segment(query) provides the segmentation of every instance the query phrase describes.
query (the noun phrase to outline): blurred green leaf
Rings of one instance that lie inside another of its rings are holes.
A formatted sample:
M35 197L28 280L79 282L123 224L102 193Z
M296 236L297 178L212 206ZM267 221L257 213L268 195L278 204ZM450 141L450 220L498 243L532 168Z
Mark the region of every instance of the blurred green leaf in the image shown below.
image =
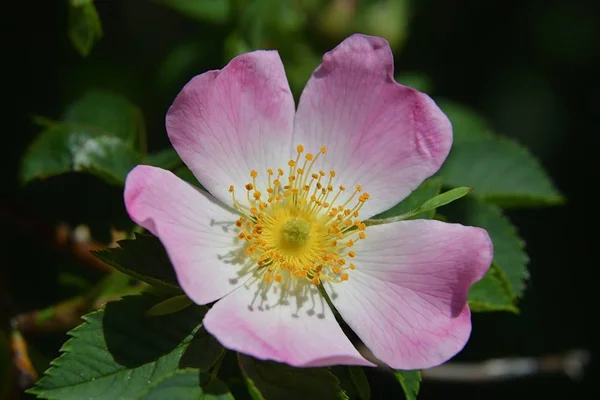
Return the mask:
M151 316L160 316L169 314L180 311L193 304L192 300L185 295L178 295L169 298L157 304L147 311L146 315Z
M225 58L224 62L227 63L232 59L237 56L243 53L249 52L252 50L248 44L237 32L234 32L228 36L225 41L225 47L224 52Z
M188 17L201 21L205 21L217 23L221 23L226 22L230 15L231 9L231 0L155 0L161 4L170 7Z
M482 279L471 287L468 296L468 301L471 311L477 312L494 311L502 311L519 312L513 303L514 295L512 291L511 284L503 270L493 262L489 271Z
M409 33L409 24L411 17L411 5L409 0L382 0L371 2L364 2L359 9L355 26L356 31L371 35L379 36L388 40L392 49L397 49L405 43ZM340 3L351 3L353 2L340 1Z
M452 123L454 144L465 141L493 138L494 135L491 128L485 119L478 114L477 112L466 106L458 103L446 100L442 100L437 102L439 106L448 117Z
M177 371L169 375L152 385L139 399L144 400L184 400L191 399L214 400L233 400L234 398L225 383L216 378L211 378L208 374L202 373L195 369L188 368Z
M152 166L159 167L165 169L171 170L177 167L182 164L182 161L175 150L171 148L169 148L153 153L149 153L146 157L145 163Z
M468 186L473 188L473 195L491 202L507 207L539 206L560 204L564 200L539 163L528 150L510 139L498 136L491 138L467 141L456 143L453 147L448 158L442 168L440 174L444 180L444 185L452 187Z
M356 366L349 366L348 368L350 376L356 388L359 395L360 399L365 400L370 400L371 396L371 390L368 379L362 367Z
M340 387L338 379L326 368L296 368L283 364L267 361L260 361L246 355L238 354L239 364L253 399L272 399L303 400L307 399L316 400L348 399Z
M411 87L421 92L428 93L433 90L433 83L429 77L423 73L414 71L410 72L406 72L398 75L394 78L400 84Z
M140 141L141 136L145 140L145 128L142 114L139 108L120 95L105 90L89 90L66 108L62 122L74 131L85 133L90 136L101 135L108 135L117 137L131 146ZM146 149L140 149L143 153Z
M465 225L476 226L486 229L492 240L494 247L494 261L498 268L502 270L510 283L512 291L516 297L521 297L525 286L524 283L529 276L527 269L528 257L524 249L524 242L519 236L515 227L508 218L503 215L501 209L494 205L468 198L460 204L461 208L458 220Z
M433 177L426 180L414 191L410 195L397 205L386 211L371 218L372 219L383 219L395 217L405 214L419 207L429 200L433 198L439 194L442 186L440 177ZM426 219L432 219L435 213L435 208L419 216L419 218Z
M205 312L205 308L191 307L177 313L159 317L145 317L145 312L162 299L153 295L146 294L139 296L128 296L119 301L108 303L105 308L87 315L84 323L70 332L71 339L61 349L63 354L53 362L52 366L29 392L45 399L77 400L85 398L104 399L110 400L118 398L137 398L148 390L149 386L171 374L179 368L189 346L199 338L208 335L201 327L201 322ZM152 336L146 336L151 332Z
M71 171L80 171L93 173L111 184L123 185L127 173L141 161L141 156L120 139L116 137L106 135L90 136L83 132L75 132L63 125L60 125L42 132L30 146L22 160L21 177L22 181L26 183L34 179L42 179Z
M80 171L92 173L112 184L123 185L127 173L142 161L142 156L134 147L137 143L144 152L145 136L142 115L138 108L120 96L108 92L92 90L88 92L66 108L62 121L54 121L44 118L37 118L36 121L46 127L30 146L22 160L21 178L24 183L36 178L41 179L71 171Z
M101 22L93 1L94 0L71 0L69 10L69 30L68 35L73 45L82 56L87 56L90 52L94 44L101 38L103 34Z
M132 277L171 292L181 293L178 283L177 278L166 252L159 239L153 235L141 234L135 233L135 239L129 239L118 241L120 247L114 248L108 248L97 251L92 251L92 254L109 265Z
M421 372L418 370L405 371L401 370L396 370L394 374L401 385L405 395L406 400L416 400L420 389L421 377Z

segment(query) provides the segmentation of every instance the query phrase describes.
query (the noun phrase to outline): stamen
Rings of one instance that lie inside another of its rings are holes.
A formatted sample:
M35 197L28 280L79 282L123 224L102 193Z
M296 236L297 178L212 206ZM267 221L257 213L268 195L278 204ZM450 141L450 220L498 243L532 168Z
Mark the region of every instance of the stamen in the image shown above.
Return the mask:
M271 167L266 170L266 179L260 182L258 170L250 170L251 182L245 185L248 206L243 206L236 200L234 185L229 186L234 207L243 215L234 223L239 231L237 237L246 243L245 252L255 262L256 270L264 284L281 284L282 290L292 290L288 283L320 285L324 283L340 283L349 279L348 271L356 270L355 264L346 265L346 259L353 259L357 256L353 246L357 240L364 240L366 225L358 219L360 210L370 196L359 185L355 185L355 191L348 196L344 185L333 186L337 174L336 170L324 171L315 169L317 160L328 152L324 146L316 154L306 153L303 145L297 145L297 157L288 161L289 172L284 186L280 183L285 174L283 168L277 168L277 176ZM268 194L263 199L263 190ZM327 175L327 182L322 180Z

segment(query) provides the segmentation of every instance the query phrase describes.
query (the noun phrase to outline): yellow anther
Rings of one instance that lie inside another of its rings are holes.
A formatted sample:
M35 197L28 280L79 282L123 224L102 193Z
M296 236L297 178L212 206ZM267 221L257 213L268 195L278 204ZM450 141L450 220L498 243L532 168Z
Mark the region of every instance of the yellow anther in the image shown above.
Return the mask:
M292 167L296 165L296 162L293 160L289 160L288 163L289 166Z
M254 199L259 200L261 197L261 192L259 191L255 191L253 194Z
M366 238L366 234L365 233L361 231L360 233L359 231L359 237L360 239L364 239Z
M351 240L349 240L346 244L347 247L352 247L354 244L355 243Z
M351 270L355 270L356 266L354 265L356 264L350 263L349 267Z
M266 273L264 278L265 282L270 283L272 280L272 275L270 273Z
M246 190L250 191L253 190L254 186L252 183L249 183L245 185Z
M325 171L321 170L320 169L319 173L321 176L325 176L326 175Z
M322 146L320 149L320 150L322 154L326 154L327 150L325 146Z
M229 192L232 193L234 192L234 187L235 186L231 185L229 187Z
M275 281L279 283L282 282L283 278L282 276L278 274L278 275L275 276Z
M346 281L350 278L349 277L347 273L345 273L340 276L340 277L342 281Z
M280 181L279 179L275 179L273 182L274 187L275 186L279 186L280 185Z
M310 161L313 160L314 157L312 153L307 153L305 157L306 159L306 160Z
M251 177L256 178L258 176L258 172L256 170L252 170L250 173Z
M330 170L330 175L332 178L336 176L336 171L334 170Z
M268 175L272 176L274 173L272 169L271 168L267 169L267 171Z
M297 151L298 153L302 153L304 150L304 146L302 145L298 145L297 147Z
M278 174L279 176L283 176L284 175L284 171L280 168L278 168Z
M319 175L316 173L312 173L311 177L314 179L318 179Z
M298 168L297 171L298 174L301 175L303 174L304 170L302 168Z
M339 188L340 191L345 191L346 188L342 185L340 185Z
M356 189L359 193L360 191L361 193L362 189L361 185L356 185Z
M350 258L354 258L355 257L355 253L354 251L350 251L349 253L348 251L348 255Z

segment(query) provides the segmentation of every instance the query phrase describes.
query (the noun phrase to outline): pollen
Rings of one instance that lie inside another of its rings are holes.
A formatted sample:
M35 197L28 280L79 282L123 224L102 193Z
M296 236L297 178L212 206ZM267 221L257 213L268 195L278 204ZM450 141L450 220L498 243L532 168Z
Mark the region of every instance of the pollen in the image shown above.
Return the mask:
M250 170L250 181L245 186L247 204L241 204L236 197L233 185L229 187L234 206L242 216L235 222L237 238L244 243L244 251L248 258L248 268L254 268L255 274L265 285L279 284L289 288L296 284L322 285L328 283L341 283L350 279L350 273L357 268L353 262L356 256L356 242L366 239L366 225L358 218L361 209L370 196L361 186L351 182L346 182L354 185L355 191L346 191L346 186L335 182L337 174L335 170L325 171L315 168L316 162L328 152L324 146L314 153L305 153L305 147L301 144L296 146L296 156L287 162L286 171L276 165L264 171Z

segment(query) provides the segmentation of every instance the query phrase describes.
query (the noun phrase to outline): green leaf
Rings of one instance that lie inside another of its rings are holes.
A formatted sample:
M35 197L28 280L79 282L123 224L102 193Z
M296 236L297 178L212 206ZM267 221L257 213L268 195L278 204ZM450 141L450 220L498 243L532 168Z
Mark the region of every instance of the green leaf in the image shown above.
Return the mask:
M180 311L193 304L193 302L185 295L178 295L167 299L157 304L147 311L146 315L151 316L160 316L169 314L174 313Z
M371 397L371 389L366 375L362 367L353 366L348 367L350 376L358 392L360 399L365 400L369 400Z
M454 144L465 141L485 139L492 138L494 135L490 126L487 121L476 112L470 108L464 105L455 102L442 100L438 102L438 105L451 121L453 129Z
M158 238L152 235L139 234L135 233L135 239L129 239L118 241L120 247L116 248L108 248L97 251L92 251L92 254L106 263L126 274L134 278L166 290L170 292L176 292L180 293L180 290L175 273L165 250Z
M372 217L372 219L382 219L394 217L405 214L417 208L430 199L438 195L441 189L441 178L437 177L433 177L426 180L404 200L390 209L376 216ZM436 210L430 210L432 211L420 216L421 218L430 219L434 216Z
M254 399L272 399L303 400L307 399L316 400L348 399L340 387L338 379L326 368L296 368L283 364L267 361L260 361L245 355L239 354L238 358L241 370L247 382L248 389Z
M141 162L141 156L133 150L119 138L107 135L89 136L85 133L73 132L62 124L44 131L38 136L27 151L22 160L21 177L22 181L26 183L34 179L42 179L72 171L90 172L112 184L123 185L127 174L131 169Z
M512 291L511 285L505 273L493 262L489 271L482 279L471 287L468 296L468 301L471 311L479 312L492 311L508 311L517 313L518 310L513 303L514 295Z
M206 21L219 23L226 22L229 16L231 8L230 0L157 0L158 2L175 10L191 18L201 21Z
M93 46L102 36L103 32L99 16L92 0L71 0L69 11L69 37L73 45L82 56L87 56L90 52Z
M528 277L527 264L529 260L527 254L524 249L524 242L519 236L514 226L507 217L505 217L499 207L470 198L461 204L460 213L458 220L466 225L477 226L486 229L492 240L494 247L494 262L504 273L510 283L512 293L517 297L521 297L525 286L524 282Z
M195 369L184 369L175 372L167 376L150 387L147 392L140 397L141 400L184 400L191 399L214 400L233 400L234 398L225 383L216 378L212 379L207 375Z
M561 203L563 199L537 160L526 149L508 138L496 137L495 138L467 141L455 144L440 173L444 180L444 184L451 187L468 186L473 188L473 195L491 202L507 207L552 205Z
M402 74L395 77L396 81L403 85L411 87L417 90L422 92L427 93L431 92L433 88L433 84L430 78L426 75L420 72L414 71L410 72L406 72Z
M177 313L159 317L148 317L144 315L146 311L162 298L147 294L139 296L128 296L119 301L108 303L105 308L87 315L84 323L69 333L73 337L66 342L62 349L63 354L53 362L51 367L29 392L46 399L75 400L92 398L97 399L137 398L148 390L150 386L176 371L180 367L186 367L190 365L181 365L181 361L190 345L200 337L208 335L200 326L206 309L198 307L190 307Z
M428 200L420 206L413 210L397 216L381 220L368 220L364 222L368 225L375 225L410 219L420 214L433 211L440 207L448 204L467 195L471 189L464 187L456 188L448 191Z
M108 91L98 90L90 90L82 95L78 100L68 106L61 121L75 132L84 133L91 137L98 135L108 135L117 137L129 144L133 145L140 137L145 135L143 117L140 109L123 97Z
M420 370L404 371L398 370L394 372L394 374L398 380L401 385L405 395L406 400L416 400L420 389L421 378L421 374Z
M82 171L92 173L112 184L123 185L125 177L130 170L142 161L142 157L134 147L135 143L143 143L145 135L141 113L136 107L123 98L108 92L98 91L89 91L66 109L63 120L58 122L40 118L36 119L42 122L45 128L30 146L22 160L21 179L25 183L37 178L41 179L71 171Z
M157 152L148 154L145 161L149 165L162 168L170 170L175 168L182 164L182 161L177 153L174 149L168 148Z

